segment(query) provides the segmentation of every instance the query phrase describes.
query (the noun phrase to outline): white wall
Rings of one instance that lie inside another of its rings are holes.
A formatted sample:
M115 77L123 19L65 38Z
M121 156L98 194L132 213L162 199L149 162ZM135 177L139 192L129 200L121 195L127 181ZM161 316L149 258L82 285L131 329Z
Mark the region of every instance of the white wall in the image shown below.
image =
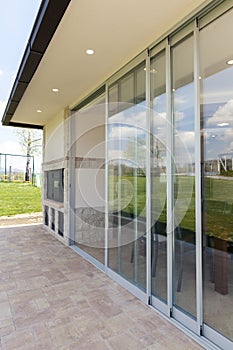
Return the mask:
M105 172L104 169L76 169L76 201L75 206L76 208L83 207L89 207L93 208L100 207L104 207L105 199L104 197L105 193L105 184L104 180L105 176Z
M64 138L64 129L65 131L64 122L64 111L62 110L52 119L46 125L44 129L45 129L45 138L44 159L44 163L57 160L64 158L65 154L64 153L64 145L65 147Z
M75 122L75 138L73 142L75 146L75 151L76 159L79 159L78 164L76 163L76 187L75 206L76 208L83 207L104 207L105 201L105 172L104 168L105 152L105 104L98 104L85 109L74 114Z

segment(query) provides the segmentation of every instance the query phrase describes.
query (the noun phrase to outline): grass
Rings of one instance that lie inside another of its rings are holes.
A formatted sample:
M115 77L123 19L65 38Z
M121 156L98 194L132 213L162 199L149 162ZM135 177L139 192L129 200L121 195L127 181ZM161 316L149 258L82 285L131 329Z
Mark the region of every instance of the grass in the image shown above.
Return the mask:
M41 189L37 187L32 186L31 184L25 183L8 183L0 182L0 216L12 216L18 214L38 212L42 212L41 193Z
M206 177L204 181L205 189L205 205L203 215L203 223L206 234L228 240L233 241L233 182L225 179L209 178ZM109 176L109 199L114 201L112 210L119 211L118 201L120 200L120 208L126 213L134 214L134 217L138 215L145 220L146 214L146 177L140 177L134 178L131 176L124 176L120 177L114 176ZM181 219L178 223L180 228L191 232L195 232L195 178L191 176L179 176L176 178L175 193L175 199L178 195L179 200L176 209L176 216ZM159 216L155 219L162 223L166 224L166 183L159 183L159 176L152 179L153 184L152 199L152 211L159 212Z

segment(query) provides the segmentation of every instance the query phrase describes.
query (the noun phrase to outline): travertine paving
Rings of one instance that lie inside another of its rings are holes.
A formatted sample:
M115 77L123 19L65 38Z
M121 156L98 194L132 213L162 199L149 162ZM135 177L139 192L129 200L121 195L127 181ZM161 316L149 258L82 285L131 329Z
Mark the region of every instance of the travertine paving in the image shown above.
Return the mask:
M58 241L39 225L0 228L0 350L16 350L50 349L69 350L79 349L88 350L122 349L143 350L188 349L193 350L202 348L184 334L156 313L110 279L103 273L82 258L72 250Z

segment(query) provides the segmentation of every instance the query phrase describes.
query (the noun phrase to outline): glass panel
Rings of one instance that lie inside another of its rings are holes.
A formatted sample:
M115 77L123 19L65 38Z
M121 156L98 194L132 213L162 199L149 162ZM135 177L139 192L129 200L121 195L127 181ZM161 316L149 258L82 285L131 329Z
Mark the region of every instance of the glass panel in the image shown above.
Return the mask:
M146 118L145 87L145 65L141 65L122 78L110 88L109 95L109 111L111 111L108 126L108 158L109 162L108 183L109 185L108 192L109 226L109 267L145 291L146 284L146 227L145 223L146 189L145 164L146 154L146 130L145 132ZM114 107L116 95L112 92L119 90L118 101L118 108ZM116 109L118 113L112 114Z
M44 206L44 223L47 227L49 224L49 210L48 206Z
M54 201L63 202L64 200L64 169L57 169L59 170L55 170L47 171L47 199L50 199Z
M134 101L134 75L135 74L131 73L126 76L127 77L122 78L119 84L120 89L120 102L123 103L133 103Z
M49 209L51 210L51 229L55 231L55 209L53 208Z
M58 214L58 234L63 237L64 235L64 213L63 213L59 211Z
M151 268L152 274L152 294L160 298L165 301L167 300L167 245L166 222L166 152L166 82L165 59L165 52L163 52L151 59L150 75L151 83L151 208L152 212L151 219L151 246L152 264Z
M174 305L184 310L195 317L196 313L196 272L195 268L196 262L195 229L195 188L194 165L195 158L194 125L194 94L193 71L193 59L194 55L193 48L193 37L191 36L181 42L172 49L172 66L173 70L172 83L173 101L174 135L173 145L174 149L173 172L174 204L174 262L173 273Z
M201 74L200 78L201 88L202 156L202 163L203 227L203 261L204 267L203 271L204 295L204 322L232 340L233 336L233 232L232 226L233 222L233 65L226 63L233 58L232 44L233 18L232 10L208 26L200 32Z
M108 112L109 116L116 114L118 111L118 85L116 84L109 88L108 95L109 102L108 106L109 106Z
M74 237L75 245L100 262L104 265L105 259L105 146L105 93L96 98L89 104L76 112L72 116L75 120L75 125L76 129L74 133L75 137L73 144L74 144L76 154L75 161L75 212L75 228Z

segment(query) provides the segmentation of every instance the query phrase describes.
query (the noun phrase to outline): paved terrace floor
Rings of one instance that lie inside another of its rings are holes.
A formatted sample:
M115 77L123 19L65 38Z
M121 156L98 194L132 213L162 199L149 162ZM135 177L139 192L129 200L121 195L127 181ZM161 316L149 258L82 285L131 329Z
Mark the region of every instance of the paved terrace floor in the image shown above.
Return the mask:
M137 350L188 349L192 350L201 349L201 347L149 307L145 305L68 247L63 245L39 225L0 228L0 350L56 349L71 350L77 349L90 350L124 350L128 349Z

